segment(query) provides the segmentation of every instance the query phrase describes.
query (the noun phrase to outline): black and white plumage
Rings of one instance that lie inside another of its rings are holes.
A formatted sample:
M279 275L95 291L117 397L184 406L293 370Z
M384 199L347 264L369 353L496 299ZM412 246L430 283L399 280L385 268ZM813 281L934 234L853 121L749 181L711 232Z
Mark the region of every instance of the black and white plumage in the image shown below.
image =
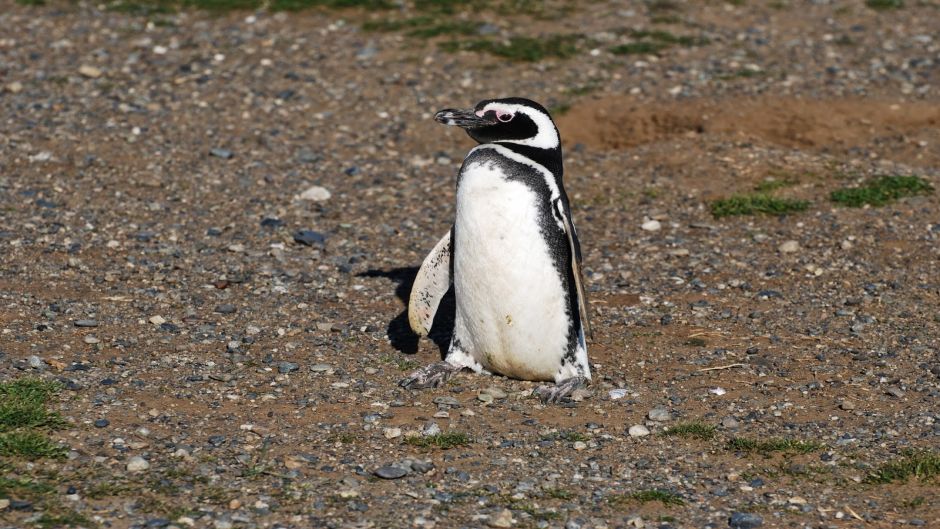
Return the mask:
M439 123L462 127L480 144L469 152L458 174L455 224L428 255L417 274L409 302L409 322L417 334L427 335L442 296L454 283L456 307L454 333L444 361L417 370L400 383L405 388L437 387L458 370L468 368L478 372L493 372L518 379L555 382L555 386L538 390L543 401L557 402L591 380L585 337L587 305L581 278L579 241L571 219L569 201L562 184L563 166L559 134L546 108L522 97L480 101L473 110L442 110L434 116Z

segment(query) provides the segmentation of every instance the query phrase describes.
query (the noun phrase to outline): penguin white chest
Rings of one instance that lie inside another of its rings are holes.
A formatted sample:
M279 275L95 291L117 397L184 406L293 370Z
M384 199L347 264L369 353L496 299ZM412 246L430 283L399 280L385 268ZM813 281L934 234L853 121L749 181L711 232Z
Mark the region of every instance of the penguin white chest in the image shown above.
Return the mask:
M569 324L568 297L559 269L539 224L550 204L524 183L508 179L496 163L481 162L464 166L457 194L454 251L454 281L456 300L455 336L464 350L489 370L513 377L530 380L552 380L557 373L568 342Z

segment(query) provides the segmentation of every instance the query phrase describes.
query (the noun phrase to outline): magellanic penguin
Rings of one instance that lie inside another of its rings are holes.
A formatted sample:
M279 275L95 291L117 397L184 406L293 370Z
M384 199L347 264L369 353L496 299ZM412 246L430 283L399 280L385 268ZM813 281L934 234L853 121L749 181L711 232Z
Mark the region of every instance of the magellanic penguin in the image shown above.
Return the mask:
M414 371L399 384L406 388L437 387L459 370L467 368L479 373L492 372L523 380L556 382L536 390L543 402L559 402L591 380L584 330L590 331L581 271L580 243L571 218L569 200L562 184L562 152L558 130L545 107L526 98L481 100L473 110L444 109L435 115L436 122L463 128L479 144L468 153L457 176L456 218L453 226L428 255L417 274L409 300L409 322L418 335L427 335L442 297L453 282L456 306L453 336L444 360Z

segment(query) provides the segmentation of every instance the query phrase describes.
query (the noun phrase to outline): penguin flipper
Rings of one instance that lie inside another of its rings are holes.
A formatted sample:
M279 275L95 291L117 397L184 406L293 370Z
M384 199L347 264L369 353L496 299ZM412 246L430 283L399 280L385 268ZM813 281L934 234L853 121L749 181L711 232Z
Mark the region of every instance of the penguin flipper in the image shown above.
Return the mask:
M452 246L451 242L453 227L430 252L423 262L415 278L409 299L408 311L409 323L413 331L421 336L427 336L429 332L441 300L449 288L452 278Z
M555 204L559 215L563 221L571 253L571 260L572 274L575 283L577 294L579 310L586 333L593 341L593 332L588 311L588 305L586 293L583 282L583 275L581 265L582 258L578 239L569 214L561 200L556 200Z

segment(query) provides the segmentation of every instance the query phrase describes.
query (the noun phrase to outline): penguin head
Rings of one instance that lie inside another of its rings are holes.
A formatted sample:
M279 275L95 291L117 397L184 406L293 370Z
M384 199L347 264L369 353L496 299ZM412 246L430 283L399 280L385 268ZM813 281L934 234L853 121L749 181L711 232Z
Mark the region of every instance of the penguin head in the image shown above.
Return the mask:
M518 144L538 149L553 150L560 149L560 141L558 131L547 110L540 104L524 98L484 99L471 110L444 109L435 114L435 120L442 124L458 126L465 129L468 134L479 143L487 143L502 142Z

